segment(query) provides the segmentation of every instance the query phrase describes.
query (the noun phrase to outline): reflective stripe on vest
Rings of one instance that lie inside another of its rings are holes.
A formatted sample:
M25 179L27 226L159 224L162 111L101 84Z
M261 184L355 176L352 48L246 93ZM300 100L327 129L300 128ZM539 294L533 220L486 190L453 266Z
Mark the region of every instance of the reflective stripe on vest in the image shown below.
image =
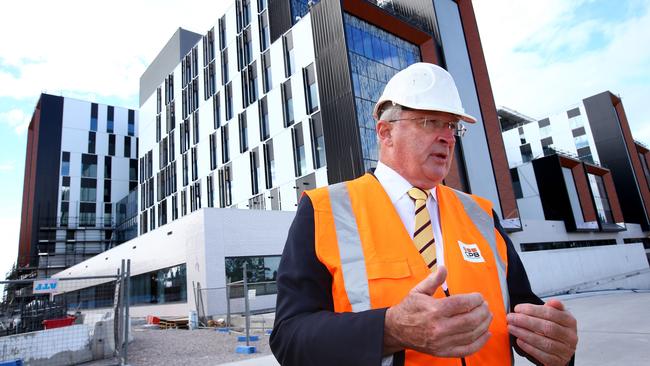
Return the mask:
M349 194L345 183L339 183L329 186L329 192L336 233L340 256L345 289L354 313L371 309L366 268L364 255L356 219L352 209Z
M345 289L352 308L353 312L359 312L371 309L366 267L364 255L355 215L352 209L349 194L345 182L328 186L328 188L334 221L340 257ZM381 366L393 366L393 354L382 358Z
M494 218L483 210L472 197L463 192L453 189L453 191L462 203L466 212L481 234L488 242L494 255L499 279L502 296L506 314L509 313L510 304L507 284L506 265L499 254L496 242L496 236L494 230Z

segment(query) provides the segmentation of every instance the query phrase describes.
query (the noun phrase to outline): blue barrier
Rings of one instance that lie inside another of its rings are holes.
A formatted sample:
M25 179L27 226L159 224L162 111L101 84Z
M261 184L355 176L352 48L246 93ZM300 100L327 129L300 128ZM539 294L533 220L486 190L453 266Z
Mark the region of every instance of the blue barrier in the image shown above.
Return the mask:
M0 366L23 366L23 362L22 359L15 359L17 360L5 361L0 361Z
M259 336L249 336L249 341L259 341ZM241 342L245 342L246 340L246 336L238 336L238 341Z
M236 353L245 354L249 354L256 353L256 347L254 346L237 346L236 351Z

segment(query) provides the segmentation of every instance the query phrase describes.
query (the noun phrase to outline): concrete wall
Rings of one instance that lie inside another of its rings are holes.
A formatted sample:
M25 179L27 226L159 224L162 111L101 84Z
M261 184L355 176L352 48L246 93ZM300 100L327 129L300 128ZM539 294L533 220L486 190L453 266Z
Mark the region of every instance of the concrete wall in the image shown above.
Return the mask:
M623 288L628 289L650 289L650 272L647 258L642 244L629 244L625 245L613 245L597 247L541 251L520 253L520 257L526 268L533 290L540 296L551 295L569 291L586 291ZM636 271L642 272L641 274L621 279L622 275ZM601 283L596 285L596 281Z
M91 349L93 327L85 324L71 326L5 337L0 338L0 360L4 361L16 359L22 359L24 363L31 366L42 365L53 366L75 364L92 360L93 356Z

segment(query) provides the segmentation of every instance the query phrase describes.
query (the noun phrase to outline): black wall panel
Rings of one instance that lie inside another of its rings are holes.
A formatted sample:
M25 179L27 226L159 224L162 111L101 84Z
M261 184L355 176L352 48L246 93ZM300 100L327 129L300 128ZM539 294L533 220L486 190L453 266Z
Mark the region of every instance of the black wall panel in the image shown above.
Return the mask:
M620 122L612 101L612 96L608 91L585 99L584 103L596 147L601 164L610 169L623 214L625 222L641 224L644 230L650 229L650 225L644 209L641 195L621 128Z
M63 103L64 97L42 94L40 102L41 107L38 138L38 148L35 165L36 170L33 197L33 212L31 250L30 257L35 258L38 253L39 227L44 226L54 226L56 223L59 186L60 158L62 127ZM70 216L75 215L70 211Z
M322 1L313 8L311 12L316 63L325 144L329 183L334 183L355 178L364 174L359 133L356 119L354 99L351 81L351 74L345 39L341 3L337 1Z
M546 220L560 220L564 221L567 231L576 231L576 224L571 205L566 184L559 159L557 155L552 155L537 159L532 162L540 197L542 204L545 217Z
M275 42L279 38L292 27L291 11L290 0L269 0L269 22L271 42Z

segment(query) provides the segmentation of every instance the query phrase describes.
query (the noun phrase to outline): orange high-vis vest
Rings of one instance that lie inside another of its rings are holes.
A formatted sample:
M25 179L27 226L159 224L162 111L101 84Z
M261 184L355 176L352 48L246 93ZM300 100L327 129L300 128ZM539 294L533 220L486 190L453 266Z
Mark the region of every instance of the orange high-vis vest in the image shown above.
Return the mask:
M390 199L377 179L369 173L355 180L305 192L310 198L314 208L315 250L318 258L326 267L333 278L332 291L335 312L355 312L393 306L402 301L413 287L424 279L430 272L408 233ZM513 361L507 328L506 315L509 305L506 277L507 257L506 243L494 227L491 203L484 199L457 191L442 185L437 185L437 198L444 249L444 264L449 271L446 280L450 295L479 292L487 302L493 317L489 330L493 334L481 350L465 358L466 365L508 365ZM459 358L438 358L408 349L405 354L405 365L461 365ZM446 297L440 287L433 296L437 298Z

